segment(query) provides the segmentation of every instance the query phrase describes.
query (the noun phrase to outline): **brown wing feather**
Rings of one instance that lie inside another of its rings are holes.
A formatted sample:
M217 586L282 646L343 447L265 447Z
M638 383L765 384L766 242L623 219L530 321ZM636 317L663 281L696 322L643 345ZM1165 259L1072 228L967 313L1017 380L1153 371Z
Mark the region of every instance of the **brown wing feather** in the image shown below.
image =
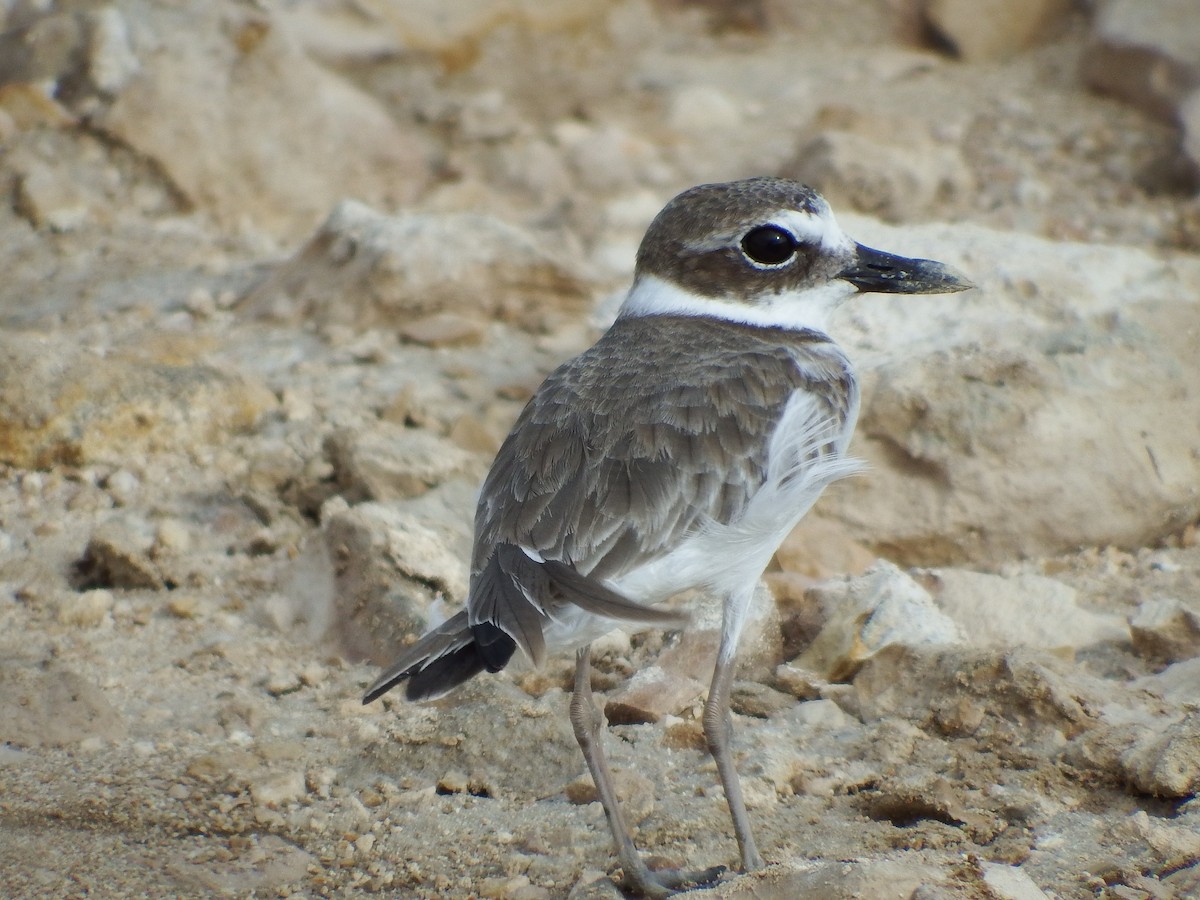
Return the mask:
M657 317L617 322L597 344L551 374L519 418L484 485L477 514L473 571L481 571L496 544L507 543L533 549L546 559L563 561L596 578L615 577L667 552L688 530L709 519L724 523L737 519L766 476L768 438L795 389L833 388L823 392L835 399L851 377L839 357L811 350L816 345L828 346L823 336L678 317ZM832 403L829 418L845 420L846 410Z

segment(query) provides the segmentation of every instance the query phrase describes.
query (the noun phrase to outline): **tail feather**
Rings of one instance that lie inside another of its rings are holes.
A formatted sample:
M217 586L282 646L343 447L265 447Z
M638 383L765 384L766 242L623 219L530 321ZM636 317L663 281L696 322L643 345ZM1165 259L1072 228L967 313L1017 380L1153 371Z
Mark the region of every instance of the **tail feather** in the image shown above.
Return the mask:
M688 620L686 613L645 606L584 575L567 563L551 560L537 561L515 545L499 544L473 584L470 611L462 610L418 640L368 689L362 702L369 703L407 679L405 695L409 700L436 699L484 670L498 672L507 665L518 646L538 666L545 656L544 628L564 606L574 606L600 618L666 627L682 627Z
M405 698L410 701L418 701L436 699L483 671L486 666L484 658L479 652L478 644L471 643L431 661L428 665L409 676L405 689Z
M366 692L363 699L364 704L370 703L406 679L414 678L443 659L452 658L459 661L458 671L466 673L471 653L475 653L474 642L465 611L460 611L425 635L408 648L375 682ZM427 698L439 696L483 669L483 663L480 659L479 669L463 675L459 681L449 684L438 694L426 694ZM456 668L447 663L436 670L448 674ZM436 681L432 674L424 681L431 682ZM405 694L413 699L409 693L412 689L411 683Z

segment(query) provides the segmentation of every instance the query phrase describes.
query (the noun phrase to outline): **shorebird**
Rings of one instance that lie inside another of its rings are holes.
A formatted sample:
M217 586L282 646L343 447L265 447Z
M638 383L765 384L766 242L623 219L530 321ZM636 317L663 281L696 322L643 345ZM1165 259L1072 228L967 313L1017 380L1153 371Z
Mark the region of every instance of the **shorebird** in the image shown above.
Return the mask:
M403 682L408 700L436 699L478 673L503 670L518 649L536 665L553 651L576 650L576 669L569 717L605 811L626 886L644 896L663 897L684 886L711 881L724 869L653 871L642 861L622 815L601 741L605 721L590 692L590 642L618 626L680 628L687 613L654 605L692 588L723 597L722 629L702 726L726 796L744 870L762 868L731 752L729 698L738 641L759 579L779 545L830 483L860 468L846 453L859 409L859 388L849 359L827 334L830 313L858 292L937 293L964 290L972 284L938 261L899 257L859 245L843 233L825 200L812 188L792 181L766 177L691 188L671 200L649 226L637 254L634 281L612 326L594 345L549 374L520 415L486 476L477 505L469 593L464 609L416 640L364 695L365 704Z

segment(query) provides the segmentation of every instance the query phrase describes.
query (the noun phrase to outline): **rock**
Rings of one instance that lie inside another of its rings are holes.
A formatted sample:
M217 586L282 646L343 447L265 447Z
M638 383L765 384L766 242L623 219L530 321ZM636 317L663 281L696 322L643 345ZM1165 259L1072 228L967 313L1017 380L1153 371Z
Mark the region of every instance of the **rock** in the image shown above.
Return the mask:
M70 179L62 170L36 162L26 167L16 183L14 201L15 210L37 228L45 227L55 231L67 231L85 225L89 215L89 197L74 180Z
M63 596L59 605L57 620L62 624L83 627L96 627L106 620L114 605L114 598L112 592L104 589L96 589L77 593L70 593Z
M833 127L821 127L822 116L818 116L818 134L799 148L792 160L782 168L785 176L820 186L823 195L838 210L854 209L893 222L924 219L971 192L974 179L956 143L938 140L907 123L886 131L886 125L874 120L864 123L861 116L841 110L826 111L823 118L843 119ZM895 141L897 131L905 134L904 141Z
M785 573L798 573L811 579L824 579L842 575L861 575L875 560L875 556L841 523L822 516L818 513L807 515L786 538L776 553L776 559Z
M1200 715L1193 712L1180 721L1171 725L1160 733L1148 735L1124 753L1121 759L1122 766L1131 783L1142 792L1159 797L1184 797L1200 789Z
M963 635L952 620L940 612L927 592L890 562L879 561L860 577L825 582L811 590L824 611L825 624L811 645L794 661L794 665L811 670L830 680L848 680L871 657L888 646L944 645L962 643Z
M171 10L150 8L139 13L136 63L127 63L114 98L96 117L96 125L159 167L190 205L210 213L227 226L244 228L247 223L286 236L302 233L339 198L352 194L380 202L402 203L412 199L428 177L423 147L414 135L401 129L379 102L308 58L286 26L286 18L273 11L248 10L226 1Z
M111 521L97 528L89 540L83 555L77 566L80 575L86 585L105 588L162 590L165 585L161 572L150 556L152 538L148 535L139 534L136 528L122 521Z
M623 769L613 772L614 787L624 815L634 824L641 824L655 809L655 786L650 779L638 772ZM564 792L568 800L575 805L583 805L599 801L599 795L591 776L585 774L566 785Z
M325 327L342 326L359 330L373 327L398 329L439 313L501 319L532 327L539 327L547 311L582 312L589 292L584 282L544 250L532 236L495 218L471 214L407 214L395 217L383 215L356 201L340 202L311 239L289 261L276 268L242 302L247 313L295 322L310 321Z
M1029 875L1018 866L1011 866L998 863L982 862L983 880L989 891L997 900L1046 900L1047 894L1040 889Z
M675 672L668 672L656 664L639 670L619 688L609 694L604 706L605 715L611 724L639 724L659 721L666 715L677 715L702 699L706 688L705 683Z
M113 6L106 6L91 13L85 20L88 26L85 66L89 81L96 90L107 95L113 95L120 91L140 69L140 63L133 48L131 30L127 21L119 9Z
M59 463L79 465L108 461L121 466L134 454L173 449L194 450L220 441L232 433L248 430L276 403L274 395L259 382L198 362L164 362L170 350L146 353L118 349L102 355L82 348L66 337L14 331L0 336L0 460L22 468L43 468Z
M1200 357L1187 337L1200 327L1200 307L1189 299L1200 293L1200 261L1181 254L1167 263L1136 250L1045 242L1035 238L956 226L955 250L919 226L885 233L861 219L845 226L860 242L905 251L907 241L923 255L955 262L983 282L979 290L918 300L876 296L850 310L836 327L860 365L864 387L863 410L851 452L868 462L868 475L842 482L821 499L821 514L842 522L877 554L907 564L946 565L968 560L976 564L1068 552L1081 546L1149 547L1200 516L1200 421L1189 385L1200 381ZM1146 380L1177 387L1145 396Z
M955 50L962 59L973 62L1010 56L1052 36L1072 9L1071 0L959 0L927 0L925 11L931 25Z
M323 536L333 565L335 581L334 608L329 622L333 637L349 658L384 665L390 663L407 636L422 634L431 622L431 605L442 596L460 602L466 597L468 553L453 551L469 540L471 516L465 508L458 522L424 516L402 505L385 505L371 502L331 513L323 523Z
M1139 690L1146 691L1159 697L1170 706L1181 709L1195 698L1195 686L1200 683L1200 655L1173 664L1157 673L1134 680L1131 685Z
M1076 650L1101 642L1129 640L1129 629L1119 616L1090 612L1077 606L1075 589L1055 579L1028 574L1005 577L963 570L941 569L927 572L927 585L939 608L958 624L968 644L978 647L1025 647L1043 649L1071 660Z
M119 715L100 690L88 680L70 671L55 666L35 667L6 662L0 665L0 742L28 748L73 746L87 739L109 741L125 737L126 729Z
M24 83L0 84L0 133L7 138L14 136L17 132L42 127L62 127L72 125L74 120L69 111L51 97L39 86Z
M450 479L466 477L474 484L482 474L478 458L445 439L426 431L409 428L380 420L364 430L337 430L325 441L325 452L330 459L339 488L349 502L398 500L415 497Z
M307 793L305 777L303 770L294 769L281 771L261 771L251 778L249 785L250 794L255 803L267 807L279 807L302 799Z
M1111 691L1111 683L1099 686L1078 675L1056 671L1056 658L1021 650L1003 652L954 647L892 645L865 661L853 684L857 711L866 722L895 715L923 728L946 735L972 735L981 740L1011 742L1014 747L1027 747L1032 752L1049 752L1097 725L1094 713L1109 699L1104 690Z
M1191 0L1103 0L1096 5L1092 39L1082 59L1082 77L1093 88L1116 96L1167 121L1178 121L1184 99L1200 86L1200 28L1197 24L1196 9Z
M763 684L751 681L739 681L734 683L730 698L731 709L738 714L758 718L768 718L795 706L795 697L791 694L780 691Z
M670 675L679 675L707 684L711 679L719 647L723 602L720 598L697 595L683 605L691 612L692 620L679 634L677 639L660 653L656 663ZM749 680L766 680L781 660L782 635L781 628L782 620L778 608L766 586L760 583L756 588L740 637L736 665L737 677Z
M1200 610L1175 599L1165 598L1142 602L1129 623L1135 650L1141 655L1162 661L1173 662L1200 656Z
M942 895L922 893L935 884L949 889L949 876L935 865L914 859L870 859L847 861L824 861L806 862L798 866L774 866L720 885L712 891L712 897L727 900L793 900L803 897L807 900L839 900L850 897L871 898L875 900L910 900L917 897L936 897Z
M405 340L428 347L447 347L476 346L484 342L487 332L485 323L479 320L450 313L440 313L401 324L399 328L399 335Z
M582 122L573 117L557 123L554 129L554 137L576 179L589 191L606 194L632 189L647 183L661 183L671 175L661 158L658 147L651 141L614 123L599 126Z

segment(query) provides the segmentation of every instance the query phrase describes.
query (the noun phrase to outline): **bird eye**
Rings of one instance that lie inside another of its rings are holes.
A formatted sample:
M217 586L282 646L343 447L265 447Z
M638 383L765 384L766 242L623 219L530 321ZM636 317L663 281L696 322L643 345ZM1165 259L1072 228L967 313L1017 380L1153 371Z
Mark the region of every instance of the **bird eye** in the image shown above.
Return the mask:
M742 238L741 249L750 260L761 265L780 265L786 262L795 254L798 244L794 236L783 228L773 225L767 225L753 228Z

